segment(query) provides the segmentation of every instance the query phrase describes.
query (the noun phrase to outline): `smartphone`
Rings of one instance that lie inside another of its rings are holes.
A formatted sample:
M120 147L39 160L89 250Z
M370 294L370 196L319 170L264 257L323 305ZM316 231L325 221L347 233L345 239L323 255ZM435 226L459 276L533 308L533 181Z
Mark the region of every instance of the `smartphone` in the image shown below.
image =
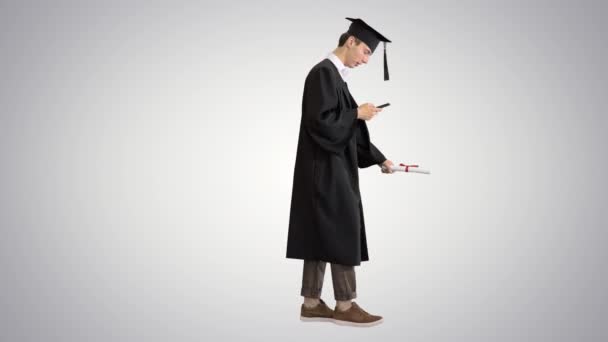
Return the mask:
M382 108L386 107L390 105L390 103L387 103L377 106L377 108Z

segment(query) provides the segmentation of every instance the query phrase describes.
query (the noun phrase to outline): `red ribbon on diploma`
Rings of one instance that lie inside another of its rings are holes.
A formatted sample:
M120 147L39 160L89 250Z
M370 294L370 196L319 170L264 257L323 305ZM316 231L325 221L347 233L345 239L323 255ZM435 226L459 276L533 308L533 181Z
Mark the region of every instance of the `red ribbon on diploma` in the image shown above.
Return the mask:
M400 162L399 166L404 166L405 168L405 172L408 172L410 166L411 167L418 167L418 165L408 165L401 163Z

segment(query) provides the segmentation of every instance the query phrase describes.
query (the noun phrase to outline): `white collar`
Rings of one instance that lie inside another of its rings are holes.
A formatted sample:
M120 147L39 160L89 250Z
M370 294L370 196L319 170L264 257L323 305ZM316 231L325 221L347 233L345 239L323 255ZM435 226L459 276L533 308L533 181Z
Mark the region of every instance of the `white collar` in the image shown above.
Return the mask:
M327 57L336 67L338 70L343 80L346 81L346 79L349 73L349 70L337 56L332 52Z

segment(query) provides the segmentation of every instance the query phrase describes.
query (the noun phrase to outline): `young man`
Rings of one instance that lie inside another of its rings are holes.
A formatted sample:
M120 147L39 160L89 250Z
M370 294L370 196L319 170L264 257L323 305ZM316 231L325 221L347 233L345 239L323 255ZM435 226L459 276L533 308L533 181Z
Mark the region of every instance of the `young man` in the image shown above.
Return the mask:
M390 166L394 165L371 143L365 121L373 119L381 109L369 103L358 105L351 95L345 81L348 70L367 63L380 41L391 42L360 19L345 18L352 22L347 32L340 37L338 47L325 59L313 67L306 78L302 106L302 113L294 175L287 248L287 258L304 259L304 264L301 294L304 298L301 310L301 320L328 320L339 324L369 326L381 323L383 317L369 314L351 300L356 298L356 281L354 267L368 260L365 226L359 188L358 168L364 168L374 165L381 166L382 173L392 173ZM337 303L334 311L320 299L326 262L331 263L332 278L335 298ZM385 78L388 80L385 50Z

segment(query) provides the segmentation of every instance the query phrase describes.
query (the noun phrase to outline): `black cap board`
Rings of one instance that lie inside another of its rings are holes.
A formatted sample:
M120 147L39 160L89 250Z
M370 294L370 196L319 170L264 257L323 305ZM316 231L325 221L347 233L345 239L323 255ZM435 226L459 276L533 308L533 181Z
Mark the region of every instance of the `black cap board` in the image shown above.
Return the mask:
M392 42L362 20L358 18L346 18L346 19L352 22L347 32L365 43L371 49L372 53L373 53L381 40L383 42L384 50L384 79L385 81L389 80L389 76L387 63L386 50L386 43Z

